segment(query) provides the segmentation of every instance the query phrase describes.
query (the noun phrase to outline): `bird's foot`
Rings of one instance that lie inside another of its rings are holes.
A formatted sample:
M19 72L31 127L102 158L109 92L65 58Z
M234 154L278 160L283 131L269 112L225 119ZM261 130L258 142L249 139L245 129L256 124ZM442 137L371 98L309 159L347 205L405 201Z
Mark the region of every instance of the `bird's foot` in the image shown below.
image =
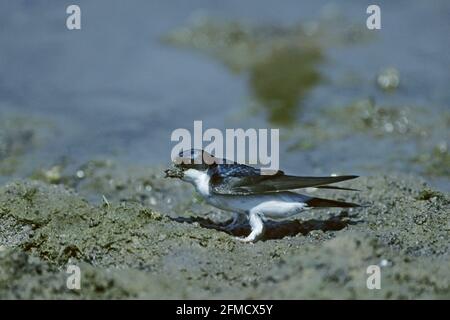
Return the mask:
M246 237L236 237L237 240L241 242L248 243L253 243L259 240L263 233L263 230L254 230Z
M245 215L234 213L233 215L233 219L231 223L223 227L223 230L230 233L234 230L239 226L244 223L246 219L247 219Z
M249 235L247 237L243 238L237 238L238 240L242 242L249 243L255 242L263 235L264 229L264 224L262 220L262 217L256 212L250 212L249 217L249 222L251 227L251 231Z
M223 230L229 233L232 233L237 226L236 224L231 223L221 228L223 229Z

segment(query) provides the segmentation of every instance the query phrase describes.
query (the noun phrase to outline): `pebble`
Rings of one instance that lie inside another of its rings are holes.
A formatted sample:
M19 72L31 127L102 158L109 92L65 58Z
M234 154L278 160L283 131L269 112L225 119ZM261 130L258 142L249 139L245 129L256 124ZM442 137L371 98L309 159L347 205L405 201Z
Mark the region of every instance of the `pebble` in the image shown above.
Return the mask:
M398 70L394 68L386 68L379 73L377 77L377 83L380 88L384 90L392 90L396 89L399 85L400 81L400 78Z
M380 261L380 265L381 267L385 267L389 266L390 262L388 260L384 259Z
M80 179L83 179L85 176L85 174L83 170L78 170L76 173L76 177Z

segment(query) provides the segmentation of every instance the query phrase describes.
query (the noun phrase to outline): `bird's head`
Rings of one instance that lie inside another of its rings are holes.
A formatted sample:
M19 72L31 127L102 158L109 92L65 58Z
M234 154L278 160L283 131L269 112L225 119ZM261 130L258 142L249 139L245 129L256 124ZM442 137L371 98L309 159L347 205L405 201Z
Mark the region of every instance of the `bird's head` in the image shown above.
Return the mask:
M164 171L166 173L166 177L174 178L178 178L187 181L189 181L198 174L207 172L210 168L218 163L218 159L213 156L204 150L194 149L189 150L180 152L178 156L174 159L171 167Z

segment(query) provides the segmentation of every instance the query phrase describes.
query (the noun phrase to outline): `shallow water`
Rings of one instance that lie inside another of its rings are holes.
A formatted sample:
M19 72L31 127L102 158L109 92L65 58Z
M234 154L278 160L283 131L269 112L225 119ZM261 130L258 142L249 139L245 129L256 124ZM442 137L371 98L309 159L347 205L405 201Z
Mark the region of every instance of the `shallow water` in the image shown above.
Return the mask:
M382 27L371 40L349 45L321 45L325 61L318 66L323 80L308 91L291 116L295 121L291 127L271 123L264 107L252 109L252 92L247 72L234 73L218 59L199 50L181 48L162 42L161 38L176 29L189 25L189 19L200 12L209 17L230 21L243 21L259 25L273 25L290 27L296 24L343 16L344 21L364 29L367 3L355 0L337 4L323 1L282 1L256 1L214 3L207 1L78 1L82 11L82 31L68 31L65 27L65 6L55 1L9 1L0 3L0 115L6 119L9 114L29 116L52 123L52 128L39 147L32 151L25 166L12 175L25 176L38 167L48 167L65 157L76 165L96 157L116 158L126 163L154 166L169 162L171 148L170 135L175 128L192 128L194 120L203 120L204 126L219 128L280 127L282 136L281 168L293 174L328 174L334 172L367 175L395 172L416 173L442 190L450 190L450 176L425 169L429 160L419 162L411 160L423 154L430 155L435 146L450 141L450 115L448 32L450 25L450 4L445 1L411 1L381 2ZM345 106L371 97L379 106L390 106L394 110L408 106L412 118L426 132L425 136L405 134L377 134L376 129L353 129L345 120ZM384 92L375 85L377 72L392 65L400 73L400 86L394 92ZM323 111L336 107L344 119L338 122L324 115ZM289 148L309 138L314 147ZM302 130L311 122L312 129ZM324 132L328 138L317 139ZM445 159L436 166L446 166Z

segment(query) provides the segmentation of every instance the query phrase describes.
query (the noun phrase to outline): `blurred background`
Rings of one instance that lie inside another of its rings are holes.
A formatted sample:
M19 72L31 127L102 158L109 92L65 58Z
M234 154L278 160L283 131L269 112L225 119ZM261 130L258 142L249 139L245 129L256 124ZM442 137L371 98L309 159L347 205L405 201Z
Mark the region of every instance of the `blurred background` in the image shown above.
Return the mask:
M193 120L203 120L204 128L280 128L281 169L292 174L311 175L335 173L369 175L402 173L420 176L440 190L450 191L450 56L449 52L450 6L449 1L376 1L381 8L381 30L367 30L366 25L368 1L307 1L289 0L209 1L205 0L175 1L19 1L8 0L0 2L0 181L30 176L37 170L48 169L61 163L74 172L81 164L96 158L113 159L127 165L161 166L168 163L174 143L169 140L172 130L179 128L193 129ZM66 27L66 7L75 3L81 7L81 30L69 31Z

